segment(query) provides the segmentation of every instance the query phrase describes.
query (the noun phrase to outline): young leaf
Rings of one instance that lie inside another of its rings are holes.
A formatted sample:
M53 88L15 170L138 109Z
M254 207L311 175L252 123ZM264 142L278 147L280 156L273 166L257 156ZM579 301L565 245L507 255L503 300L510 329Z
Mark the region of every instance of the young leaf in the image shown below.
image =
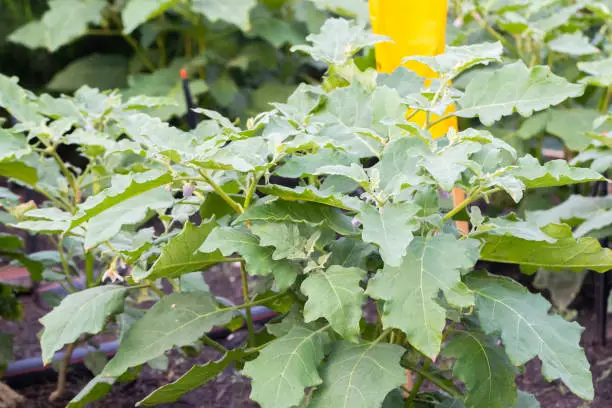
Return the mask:
M192 0L191 6L194 11L205 15L207 19L213 22L221 20L231 23L235 25L245 32L250 30L251 26L249 17L251 10L257 5L257 0L235 0L231 2L226 2L215 0Z
M59 305L41 319L44 330L41 338L42 358L45 363L51 361L56 351L61 349L66 344L70 344L77 340L83 333L96 334L104 328L108 317L122 312L127 291L126 287L111 285L105 285L74 293L63 299Z
M532 294L523 286L508 278L473 273L467 276L466 285L476 293L476 309L482 327L487 334L499 331L507 354L514 365L522 365L537 355L542 362L543 375L549 380L561 379L572 391L584 399L591 400L594 393L591 373L583 349L579 346L580 336L583 330L576 322L568 322L558 315L554 316L549 315L550 304L540 295Z
M174 293L164 297L146 312L144 317L134 323L129 329L122 341L116 355L109 362L101 375L118 376L125 372L128 368L136 366L155 358L175 346L179 347L187 345L197 340L215 326L221 326L229 322L232 317L232 312L219 309L212 295L207 293L197 292L189 293Z
M200 247L199 251L209 253L218 250L225 256L230 256L235 253L240 254L245 260L245 266L248 273L252 275L259 275L266 276L274 273L276 286L278 290L285 290L294 282L297 275L297 268L293 263L287 260L275 260L271 257L274 251L272 248L261 246L258 237L250 233L227 227L218 227L213 230Z
M545 241L548 243L555 243L556 239L546 234L540 230L539 226L531 222L520 221L502 218L494 218L478 227L477 233L471 235L476 236L480 234L487 234L493 236L503 236L505 235L514 237L529 241Z
M199 226L195 226L187 221L182 231L177 235L168 241L166 245L162 247L160 255L146 275L146 279L175 278L187 273L203 270L224 260L224 256L218 251L212 251L209 253L198 252L198 250L213 230L215 226L214 220L207 223L203 223Z
M160 187L143 192L136 196L117 203L100 213L90 218L87 224L84 244L86 248L92 248L112 238L118 234L123 226L138 224L147 216L148 211L153 210L164 210L172 205L174 200L170 192ZM74 230L74 220L71 224L70 230Z
M421 352L433 359L438 355L442 339L442 334L446 321L446 310L436 302L439 292L443 291L448 301L453 305L463 307L473 304L474 298L461 281L460 271L464 271L473 267L478 259L478 242L470 239L459 240L447 234L427 239L418 236L412 241L405 256L397 266L386 265L369 283L366 293L376 299L385 300L382 320L384 327L398 328L405 332L410 343Z
M172 176L168 173L152 170L147 172L131 175L118 175L113 178L111 186L97 195L92 196L79 206L79 212L71 223L70 227L66 232L78 226L118 204L125 201L138 196L145 192L172 182Z
M363 269L367 269L367 257L371 254L376 252L376 248L372 245L365 243L358 239L347 237L343 237L331 244L329 248L331 255L327 262L328 265L338 265L347 268L353 267Z
M379 407L389 392L405 382L405 371L399 364L400 359L405 350L401 346L384 343L372 343L354 344L344 341L340 341L335 344L321 375L323 379L323 385L314 391L310 407L316 408L333 407L349 408L358 407Z
M605 272L612 269L612 249L602 248L596 239L587 237L576 239L572 234L571 228L566 225L551 224L542 228L543 232L557 240L553 243L542 241L530 241L510 236L497 236L485 235L477 237L485 242L481 250L480 258L487 261L519 264L535 268L539 267L552 270L572 270L577 272L587 269L599 272Z
M517 398L517 392L515 383L516 369L509 360L503 348L496 344L496 339L474 330L467 330L452 336L449 342L442 351L444 357L456 359L453 369L453 376L465 382L467 389L466 405L471 407L494 408L506 408L514 405Z
M306 323L314 321L321 317L326 318L334 330L344 338L353 341L357 341L357 337L360 331L359 323L362 316L362 306L366 299L364 292L358 283L367 275L364 270L356 268L347 268L339 266L332 266L324 271L320 270L309 274L301 286L301 292L309 298L304 306L304 318Z
M356 219L363 224L363 241L373 243L379 246L381 256L386 264L390 266L400 266L402 257L406 254L406 251L413 238L412 232L419 228L414 218L420 208L412 203L387 203L382 208L378 209L372 206L364 204Z
M573 167L569 166L566 160L553 160L541 165L536 158L528 155L519 159L517 168L509 172L510 175L515 177L522 181L528 189L535 188L553 187L565 185L603 180L604 178L601 174L589 169Z
M425 176L419 174L421 157L427 153L427 147L418 137L403 137L391 141L386 145L383 151L379 162L375 166L379 173L380 181L380 187L390 194L397 193L406 185L417 185L426 180Z
M456 115L460 117L478 117L484 125L489 126L503 117L510 115L516 111L523 116L529 116L533 113L558 104L569 98L581 96L584 91L584 86L570 83L563 78L552 74L549 68L544 66L537 66L529 69L521 62L517 62L505 66L494 72L485 71L477 73L467 87L464 94L458 102L459 106Z
M361 201L350 197L346 197L332 190L320 190L312 186L302 187L298 187L294 189L278 185L258 186L258 190L265 194L276 196L284 200L293 201L301 201L314 202L331 206L347 210L355 210L361 205Z
M176 402L185 394L201 386L215 377L233 362L239 360L246 354L241 350L230 350L217 361L212 361L203 365L194 365L188 371L175 381L171 383L158 388L136 404L136 406L155 406L161 404L167 404Z
M569 34L563 34L547 43L548 47L553 51L570 55L571 56L581 56L599 53L599 49L591 44L588 37L583 34L579 31Z
M62 46L85 34L90 23L100 24L102 18L101 11L108 4L103 0L49 0L49 10L45 12L40 21L29 23L9 35L9 41L22 44L30 48L44 47L51 52L55 52Z
M43 119L38 112L38 108L31 93L18 85L18 79L15 77L10 77L0 74L0 106L7 110L17 120L24 123L39 124Z
M361 26L347 20L339 18L333 18L327 20L322 27L319 34L311 34L306 38L313 45L300 45L292 47L292 51L300 51L311 55L314 60L326 62L331 65L342 65L360 49L381 42L388 41L387 37L377 35L367 31Z
M501 57L504 49L499 41L494 43L482 43L456 47L452 46L447 46L444 53L434 56L413 56L404 58L404 62L415 60L428 66L438 73L445 74L450 74L450 80L462 72L476 65L487 65L492 62L501 62Z
M122 11L121 16L124 27L122 31L126 34L130 34L139 26L155 16L163 14L166 9L170 8L173 4L177 2L176 0L129 0Z
M323 330L314 331L295 325L288 334L274 341L260 352L260 354L255 360L247 362L242 373L252 379L251 399L257 402L264 408L288 408L299 405L303 398L305 388L320 385L322 381L316 368L324 358L326 348L329 341L328 336Z
M460 177L462 172L466 170L469 156L474 153L478 152L482 147L480 144L469 141L455 145L452 145L442 149L434 155L425 157L422 165L440 185L446 191L451 191L455 183Z
M313 251L316 243L322 236L322 231L306 227L302 225L287 222L281 223L270 222L262 224L256 224L251 227L251 231L260 238L260 245L274 247L275 249L272 255L272 260L291 259L300 260L308 258L309 254Z
M305 223L314 227L323 226L329 228L342 235L353 235L357 233L356 229L352 224L350 219L335 208L329 206L313 203L301 203L290 201L277 200L253 206L249 208L234 221L234 224L252 221L280 222L285 221L296 223Z

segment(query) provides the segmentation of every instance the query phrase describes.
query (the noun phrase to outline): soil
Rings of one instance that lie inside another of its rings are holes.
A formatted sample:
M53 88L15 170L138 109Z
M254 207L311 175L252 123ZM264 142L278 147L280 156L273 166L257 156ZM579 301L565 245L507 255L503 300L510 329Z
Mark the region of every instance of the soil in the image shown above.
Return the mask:
M588 296L589 288L587 283L585 291L573 304L580 309L576 320L586 328L581 342L591 366L596 389L594 402L588 403L571 394L563 384L557 381L550 383L541 376L541 364L537 359L528 363L522 374L517 377L518 388L536 395L543 408L612 408L612 344L606 347L597 343L595 317L591 307L592 299ZM194 364L202 364L220 357L219 353L206 347L197 358L186 358L175 351L169 354L168 371L157 371L146 365L136 381L116 385L104 399L87 407L96 408L114 408L131 407L155 389L177 379ZM250 386L249 380L230 367L218 377L199 388L187 394L178 402L162 406L184 408L254 408L259 406L249 400ZM40 382L15 387L26 399L25 407L32 408L63 407L93 377L87 369L76 366L69 373L67 390L63 399L54 403L47 402L48 395L55 389L54 378L49 378ZM18 323L0 321L0 330L6 330L16 335L16 358L38 356L39 350L37 335L41 328L38 319L47 312L39 308L31 299L26 297L23 301L25 312L25 320ZM206 281L214 292L233 301L241 301L239 274L235 268L227 267L214 269L205 273ZM244 333L239 332L220 342L228 348L240 344L244 338ZM612 339L612 327L608 327L608 338Z

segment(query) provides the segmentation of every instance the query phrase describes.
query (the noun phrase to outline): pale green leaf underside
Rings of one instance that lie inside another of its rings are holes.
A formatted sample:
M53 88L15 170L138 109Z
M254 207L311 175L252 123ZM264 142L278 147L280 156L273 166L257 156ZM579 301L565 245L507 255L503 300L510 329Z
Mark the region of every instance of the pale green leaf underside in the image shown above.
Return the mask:
M60 305L55 308L41 319L44 329L41 339L42 358L45 363L51 361L55 352L60 349L66 344L71 344L83 334L96 334L103 329L109 316L122 312L124 304L124 299L127 294L127 288L114 285L105 285L74 293L63 299Z
M215 326L222 326L231 320L232 313L218 308L211 294L199 292L175 293L164 297L145 313L144 317L134 323L123 338L117 353L104 369L103 375L117 376L122 374L129 368L146 362L157 357L169 349L186 345L195 341Z

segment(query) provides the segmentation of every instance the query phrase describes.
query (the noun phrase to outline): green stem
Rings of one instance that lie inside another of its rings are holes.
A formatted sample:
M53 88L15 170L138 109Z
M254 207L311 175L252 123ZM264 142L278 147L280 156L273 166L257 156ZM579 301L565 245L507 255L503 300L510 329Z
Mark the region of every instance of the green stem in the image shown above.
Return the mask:
M87 287L91 287L95 284L94 269L94 263L95 259L92 250L85 252L85 263L86 283Z
M70 273L69 265L64 252L63 240L63 236L61 236L57 245L58 252L60 257L60 261L65 275L67 284L69 285L72 290L71 292L75 292L79 290L72 284L72 277Z
M245 267L245 263L241 261L240 266L241 278L243 299L243 303L250 303L250 300L248 290L248 278ZM248 333L248 337L247 341L249 346L253 346L254 339L254 329L252 315L250 307L246 307L245 311L247 328Z
M455 398L462 399L463 397L462 393L455 387L442 381L433 375L432 373L406 361L403 360L399 363L405 368L418 374L422 376L430 382L438 387L450 395Z
M227 349L217 342L205 335L202 338L203 343L213 348L222 353L226 353Z
M478 12L473 11L471 14L475 21L492 36L499 41L505 48L514 53L517 58L520 58L520 54L519 50L508 42L506 38L495 30Z
M441 122L442 122L450 118L455 116L454 112L449 114L445 115L434 121L427 127L429 129Z
M147 287L153 291L155 293L161 298L165 296L165 293L158 288L153 282L149 281L148 282Z
M415 382L406 401L406 408L410 408L414 405L414 401L425 379L424 375L421 373L417 373L417 377ZM431 360L427 358L421 370L427 372L431 366Z
M600 98L599 106L600 112L604 114L607 114L611 97L612 97L612 86L609 86L604 92L601 99Z
M246 211L250 205L253 196L260 178L261 178L261 175L257 174L256 174L252 183L250 184L245 196L244 205L243 207Z
M480 196L480 190L477 188L474 192L460 203L448 213L443 217L443 221L447 221L452 218L466 207L472 202L479 198Z
M216 184L212 178L204 171L201 171L201 174L204 179L223 200L239 214L245 213L242 206L231 198L220 186Z
M144 65L153 73L156 69L154 65L141 48L138 44L136 40L128 34L124 34L123 37L129 44L134 50L141 60Z

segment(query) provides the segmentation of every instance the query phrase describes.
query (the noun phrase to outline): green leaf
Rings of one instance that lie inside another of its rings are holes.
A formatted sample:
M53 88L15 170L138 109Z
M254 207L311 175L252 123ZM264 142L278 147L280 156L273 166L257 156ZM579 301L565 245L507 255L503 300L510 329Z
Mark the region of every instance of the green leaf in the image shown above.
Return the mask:
M84 387L80 391L67 405L66 408L82 408L102 398L110 392L113 385L116 381L116 378L110 377L102 377L98 375L95 377Z
M114 285L105 285L74 293L63 299L59 305L41 319L44 330L41 338L42 358L45 363L50 362L56 351L61 349L66 344L70 344L77 340L82 334L97 334L105 327L108 317L123 312L124 300L127 294L127 288Z
M191 7L193 11L203 14L212 22L222 20L235 25L245 32L250 30L251 26L249 16L251 10L257 5L257 0L235 0L231 2L225 2L214 0L192 0Z
M139 196L145 192L149 191L169 183L173 180L169 172L164 173L154 170L148 172L129 175L119 175L114 177L110 187L95 195L88 198L84 203L79 206L79 211L71 223L69 228L66 232L101 214L107 210L123 202Z
M599 272L605 272L612 269L612 251L607 248L602 248L596 239L587 237L575 239L569 226L565 225L550 224L542 228L543 232L557 240L553 243L542 241L530 241L510 236L495 236L485 235L477 237L485 242L480 255L481 260L496 262L519 264L535 268L539 267L554 270L572 270L577 272L587 269Z
M187 273L204 270L226 259L219 251L211 251L211 253L205 253L197 251L200 247L207 239L215 227L216 223L212 220L197 227L190 222L186 222L181 232L177 235L169 240L167 244L161 248L161 253L144 278L153 280L161 278L175 278Z
M327 262L328 265L337 265L348 268L353 267L363 269L367 269L367 257L377 251L375 246L365 243L360 240L348 237L343 237L329 245L329 251L332 253Z
M364 0L311 0L318 9L330 11L336 14L354 18L361 23L365 23L369 22L368 2Z
M14 360L13 347L13 336L12 334L0 332L0 372L4 371L8 364Z
M32 186L36 184L38 180L37 172L35 168L31 167L26 164L22 162L17 161L9 162L4 161L0 163L0 176L21 181L27 184Z
M591 143L591 139L585 133L594 130L594 121L601 115L596 109L577 108L569 109L553 109L549 111L550 116L546 128L547 132L562 139L566 146L572 150L583 150Z
M344 341L340 341L335 344L321 375L323 379L323 385L314 391L312 401L309 407L318 408L331 407L354 408L377 407L381 406L387 394L395 388L405 383L406 379L406 372L399 364L400 359L405 350L401 346L384 343L372 343L354 344Z
M478 227L476 234L472 233L471 235L476 237L481 234L487 234L493 236L510 236L529 241L544 241L548 243L555 243L556 239L553 238L541 231L538 225L532 222L501 218L493 218Z
M313 45L300 45L292 47L291 51L300 51L309 54L314 60L326 62L331 65L342 65L359 50L365 47L373 45L380 42L388 41L387 37L377 35L365 30L362 26L348 20L337 18L331 18L324 23L319 34L310 34L306 39Z
M501 57L504 49L499 41L494 43L482 43L456 47L450 46L446 47L444 53L434 56L411 56L404 58L403 62L412 61L418 61L428 66L436 72L443 74L448 74L450 80L462 72L477 65L487 65L493 62L501 62Z
M70 92L78 90L81 86L88 85L102 90L109 89L121 88L127 85L126 79L128 70L128 59L122 55L100 54L94 54L75 60L56 73L47 85L48 90Z
M517 402L514 408L540 408L540 404L534 395L519 390Z
M114 237L119 234L123 226L137 224L144 220L149 210L164 210L172 205L174 201L171 193L161 187L146 191L139 195L118 203L101 213L91 218L86 227L86 232L84 244L86 248L92 248Z
M612 57L600 60L585 62L578 62L577 66L580 70L589 74L590 76L584 79L587 83L604 87L608 87L612 85Z
M255 360L247 362L242 373L252 379L251 399L257 402L264 408L287 408L299 405L304 397L305 388L320 385L322 381L317 371L317 367L323 359L325 354L325 349L329 341L328 336L323 330L314 331L295 325L288 334L274 341L260 352L259 356Z
M442 351L444 357L456 359L453 369L453 376L461 380L467 386L467 397L465 401L466 405L470 407L505 408L513 406L517 398L517 392L515 383L516 369L509 360L503 348L496 344L497 339L477 331L470 330L460 332L452 336L449 342Z
M309 298L304 306L304 318L307 323L322 317L328 320L332 328L346 340L357 341L360 330L359 323L362 316L362 306L366 299L364 292L359 284L366 274L364 270L356 268L347 268L339 266L332 266L324 271L320 270L310 273L301 285L301 292Z
M250 207L234 221L234 224L255 221L278 222L286 221L294 223L303 223L317 227L324 226L333 230L342 235L353 235L357 233L356 228L352 225L351 220L337 209L332 207L315 203L300 203L292 201L276 200L274 201L256 205Z
M584 91L584 86L570 83L563 78L552 74L547 66L537 66L529 69L521 62L515 62L492 72L484 71L477 73L468 85L463 96L458 101L459 107L455 115L462 117L478 117L485 126L489 126L503 117L517 112L523 116L529 116L533 113L558 104L569 98L581 96Z
M344 197L332 190L320 190L312 186L302 187L297 187L294 189L278 185L267 185L258 187L258 190L265 194L276 196L284 200L293 201L301 201L314 202L331 206L347 210L354 210L359 208L361 201L353 199L349 197Z
M164 297L146 312L144 317L134 323L125 335L115 356L106 366L102 375L119 376L129 368L142 364L157 357L171 348L185 346L197 340L215 326L222 326L230 321L233 313L219 308L211 294L199 292L175 293Z
M474 142L467 141L462 143L448 146L442 149L434 155L425 157L423 161L423 166L439 184L443 190L450 192L456 182L460 177L462 172L466 170L469 156L481 150L482 145Z
M301 156L292 156L282 165L273 172L281 177L292 178L297 178L302 177L305 175L312 175L316 173L318 169L326 165L334 164L336 165L349 166L352 161L350 156L341 151L323 148L312 154Z
M487 276L483 274L469 274L466 283L476 294L476 308L482 327L486 333L501 332L501 336L506 352L514 365L522 365L536 356L540 358L544 377L549 380L561 379L572 391L584 399L591 400L594 393L591 373L589 369L589 364L579 343L583 329L575 322L568 322L558 315L549 315L550 304L540 295L532 294L524 287L511 279L503 277Z
M123 31L126 35L132 33L137 27L154 17L162 14L176 3L178 0L129 0L122 11L121 16L124 28Z
M322 235L322 231L297 224L285 222L270 222L262 224L256 224L251 226L251 231L260 238L260 245L274 247L275 249L272 255L272 260L291 259L300 260L307 259L314 249L315 245Z
M397 194L406 186L410 186L417 185L423 182L426 178L419 174L421 170L420 165L422 157L427 151L427 147L418 137L403 137L391 141L386 145L383 151L379 162L375 166L379 173L381 187L390 194Z
M543 226L553 223L560 223L563 221L568 221L574 219L585 220L600 214L605 213L612 208L612 197L587 197L579 195L571 195L566 201L556 206L543 210L526 212L526 219L530 222L537 224L539 226Z
M29 92L18 85L18 79L15 77L8 77L0 74L0 106L5 109L20 122L38 124L42 121L42 117L38 113L38 107L34 100L34 96Z
M535 188L554 187L572 184L596 181L605 179L602 175L590 169L569 166L566 160L553 160L541 165L536 158L528 155L519 159L517 168L509 172L510 175L515 177L522 181L528 189Z
M245 260L247 272L252 275L259 275L266 276L272 274L275 276L276 284L277 289L281 291L287 289L295 280L297 276L297 268L292 262L285 260L274 260L272 257L274 250L268 247L260 246L259 239L251 233L227 227L218 227L213 230L200 247L199 251L209 253L218 250L225 256L230 256L235 253L240 254Z
M383 260L388 266L399 266L413 237L412 231L418 230L418 224L415 220L415 216L419 210L419 207L411 203L386 203L382 208L378 209L372 206L364 204L356 218L363 226L363 241L376 244L380 247L380 253Z
M244 352L240 350L231 350L224 354L219 360L210 362L203 365L194 365L184 374L179 378L173 382L158 388L136 404L136 406L153 406L163 404L173 403L179 400L181 396L199 387L214 378L233 362L239 360L245 356Z
M445 234L428 239L416 236L411 243L406 254L397 266L386 265L369 283L366 293L374 298L385 300L382 321L385 328L392 327L398 328L405 332L410 343L421 352L433 359L439 354L442 338L442 334L446 321L446 310L436 302L440 291L443 291L449 303L456 306L465 307L474 304L473 296L461 281L460 272L468 270L473 267L478 259L478 242L472 239L458 240L451 235Z
M30 23L14 32L8 37L10 41L24 45L31 48L45 47L51 52L55 52L62 46L86 34L89 23L100 24L102 19L101 13L107 4L106 0L49 0L49 10L45 12L40 21Z
M574 56L581 56L599 53L599 49L591 44L588 37L583 34L579 31L569 34L563 34L556 38L548 42L548 47L553 51Z
M8 130L0 128L0 161L14 159L29 154L31 151L27 139L22 135L16 134Z

